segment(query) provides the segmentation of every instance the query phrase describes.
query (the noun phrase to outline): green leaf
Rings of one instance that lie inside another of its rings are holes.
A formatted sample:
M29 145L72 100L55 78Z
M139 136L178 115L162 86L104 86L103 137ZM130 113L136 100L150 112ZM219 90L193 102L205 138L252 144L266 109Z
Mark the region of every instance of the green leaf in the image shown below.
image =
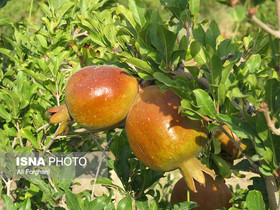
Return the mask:
M225 67L223 69L221 73L221 77L220 84L226 84L226 82L229 78L230 73L233 67L233 64L230 64Z
M206 64L209 70L210 70L210 74L209 79L210 84L219 85L220 83L221 76L223 68L223 66L222 62L220 58L214 51L210 46L207 46L207 51L209 55L208 63Z
M96 198L88 204L85 208L85 210L97 210L104 209L106 205L105 198L105 196L101 196Z
M17 117L19 113L19 102L20 100L17 94L14 92L10 90L6 89L2 89L1 91L0 89L0 97L2 97L5 101L8 106L8 107L12 113L13 117Z
M117 191L124 192L124 191L120 186L113 184L111 180L108 178L98 178L96 184L99 184L107 186L116 188L117 189L119 190Z
M222 83L220 85L219 83L218 90L218 102L219 106L223 105L225 101L226 97L226 91L227 91L226 89L226 85Z
M38 3L39 7L40 5L41 10L43 10L43 11L47 17L52 17L52 14L49 8L45 3L39 2Z
M214 105L213 101L209 95L208 94L208 93L201 89L197 89L193 91L193 92L196 98L196 102L197 104L200 108L200 112L204 115L206 115L210 117L211 118L215 118L217 112Z
M258 83L257 78L255 74L250 74L247 78L248 81L252 87L257 87Z
M16 208L13 203L13 202L10 197L5 194L2 195L2 196L4 200L6 207L7 210L16 210Z
M34 148L38 149L37 139L35 138L31 131L27 128L22 128L20 131L20 135L25 138L29 140Z
M200 24L196 24L194 27L193 32L192 31L195 40L200 43L200 44L205 45L205 38L206 34L204 30Z
M260 192L256 190L250 190L246 198L246 203L248 210L265 210L265 204L263 200L263 198L261 192Z
M19 209L20 210L31 210L31 202L30 198L26 198Z
M146 10L144 6L140 0L130 0L129 3L129 8L131 12L132 10L132 13L136 22L142 27L140 28L143 28L146 22L145 17L145 12Z
M149 209L152 210L158 210L158 206L156 201L154 200L156 199L152 199L151 203L150 201L150 205Z
M8 112L7 111L4 106L0 104L0 117L4 119L8 122L10 122L12 118L11 114Z
M171 59L172 52L173 52L177 36L178 35L169 30L163 25L158 25L155 37L152 37L152 42L159 52L161 54L162 58L166 65L169 65L169 63Z
M213 138L214 148L214 154L219 154L221 151L221 145L220 141L216 138Z
M211 156L214 162L218 169L219 173L222 177L230 177L231 175L230 164L222 158L219 156L215 154L212 154Z
M275 99L276 95L280 92L280 87L278 81L275 79L271 79L267 81L264 88L265 92L264 90L265 97L264 95L264 101L270 101L269 107L273 110L277 109L277 102L276 104Z
M198 11L200 3L200 0L189 0L189 8L192 15L193 15Z
M7 2L11 0L1 0L0 4L0 8L4 7L7 3Z
M66 203L70 210L77 210L81 209L79 205L79 203L77 197L68 189L64 192L66 192Z
M194 120L202 120L200 119L204 117L203 115L202 117L200 113L198 113L199 107L194 106L189 100L183 99L181 102L181 107L180 105L179 111L180 113L183 109L184 111L184 113L182 113L191 119Z
M18 61L16 57L12 51L8 49L2 48L0 48L0 54L4 54L6 56L12 61L15 63L19 62Z
M196 60L198 64L202 66L202 65L206 65L207 61L207 54L204 48L199 42L195 41L191 43L190 50L192 57Z
M148 203L148 199L144 198L146 199L140 199L142 200L139 199L135 200L135 204L136 208L140 210L144 210L149 209Z
M261 63L261 57L258 53L257 55L252 55L246 63L246 67L247 67L250 73L255 73L260 69Z
M223 40L218 46L218 50L217 53L220 57L228 55L234 53L238 50L239 44L235 43L232 39L227 39Z
M233 88L231 93L231 97L233 98L237 97L235 98L244 98L248 96L246 95L244 95L240 90L238 87L234 87L236 88Z
M192 209L200 206L198 205L200 204L195 203L197 202L191 201L184 201L186 202L182 202L174 205L172 209L173 210L183 210Z
M170 78L163 73L159 72L155 72L153 75L155 79L156 79L164 84L168 86L176 87L176 85L175 81Z
M237 22L241 22L246 16L246 8L244 6L240 5L236 5L235 7L230 7L227 12L228 12L229 15Z
M124 61L126 62L133 65L138 68L150 74L154 74L152 73L154 72L147 62L144 61L137 58L129 58L126 60Z
M206 30L205 42L214 49L216 49L216 40L218 37L220 33L218 26L216 22L217 21L212 21L210 24L210 25L207 31Z
M48 46L47 41L45 37L39 34L36 36L40 43L42 47L47 48L48 48Z
M59 14L57 20L58 18L58 22L62 22L61 21L63 17L68 11L70 9L74 6L75 6L75 3L73 2L68 1L64 2L62 6L60 8L58 14Z
M52 206L56 206L56 202L54 200L52 196L51 187L48 183L47 185L44 180L35 178L30 175L26 174L28 175L24 175L28 181L32 183L40 189L44 194L44 195L48 201Z
M124 15L124 16L128 21L132 27L136 30L136 25L137 23L135 21L132 11L131 11L122 5L118 5L116 10L117 14L121 14Z
M129 195L127 196L120 200L120 201L117 206L117 210L132 210L132 200L131 195Z

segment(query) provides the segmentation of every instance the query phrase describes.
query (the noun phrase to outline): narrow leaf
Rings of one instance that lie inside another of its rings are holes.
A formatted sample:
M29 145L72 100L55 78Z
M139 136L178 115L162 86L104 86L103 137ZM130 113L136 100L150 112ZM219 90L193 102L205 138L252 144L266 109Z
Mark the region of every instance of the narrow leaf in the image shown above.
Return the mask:
M37 139L35 138L31 131L27 128L24 128L20 130L20 135L25 138L28 139L31 143L33 147L38 149Z
M130 0L129 3L129 7L130 11L132 11L135 21L142 27L140 28L143 28L146 22L145 17L145 13L146 9L145 8L141 2L140 0Z
M205 65L207 62L207 54L205 50L201 44L196 41L195 41L191 43L190 49L192 57L196 60L199 65Z
M189 8L192 15L193 15L198 11L200 3L200 0L189 0Z
M201 113L210 117L211 118L215 118L217 112L214 105L213 100L211 98L204 90L200 89L197 89L193 91L193 92L196 98L197 105L200 106L201 109L200 110Z
M77 210L81 209L79 205L79 203L77 198L68 188L66 191L66 200L67 206L68 206L70 210Z
M137 58L130 58L124 61L126 62L133 65L138 68L150 74L154 74L152 73L154 72L147 62L144 61Z

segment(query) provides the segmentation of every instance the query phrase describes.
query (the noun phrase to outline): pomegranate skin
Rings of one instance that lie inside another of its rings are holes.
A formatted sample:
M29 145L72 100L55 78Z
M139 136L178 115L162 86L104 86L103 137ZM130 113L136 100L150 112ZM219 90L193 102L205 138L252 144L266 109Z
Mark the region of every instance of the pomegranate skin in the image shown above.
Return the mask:
M230 160L234 160L240 158L242 155L241 151L235 146L227 135L221 130L217 130L214 135L220 142L221 144L221 149L227 153L228 155L226 158ZM222 127L226 130L239 145L244 151L247 147L247 146L242 143L241 144L241 139L237 137L234 133L232 133L227 125L223 125Z
M200 151L207 141L208 130L203 120L193 121L186 117L182 117L178 112L181 99L174 93L170 90L162 90L156 86L149 86L140 90L128 115L126 121L126 132L130 146L137 158L147 166L154 170L163 171L171 171L179 167L190 189L196 192L193 179L197 180L200 183L205 183L203 171L209 174L214 178L215 174L205 166L200 163L196 158L197 153Z
M83 127L89 130L98 131L112 129L120 125L127 115L138 92L138 83L136 79L123 70L117 67L104 65L102 66L91 66L85 67L74 73L68 81L65 91L65 99L68 110L72 118Z
M219 209L223 207L229 208L232 206L229 202L232 197L231 192L229 188L225 183L223 179L217 178L214 180L208 175L205 176L206 180L205 185L200 184L196 182L195 185L196 185L197 193L190 191L190 200L195 202L201 205L193 210L212 210ZM171 197L171 204L173 205L177 203L187 201L188 194L187 196L188 187L184 179L182 177L175 185L172 192Z

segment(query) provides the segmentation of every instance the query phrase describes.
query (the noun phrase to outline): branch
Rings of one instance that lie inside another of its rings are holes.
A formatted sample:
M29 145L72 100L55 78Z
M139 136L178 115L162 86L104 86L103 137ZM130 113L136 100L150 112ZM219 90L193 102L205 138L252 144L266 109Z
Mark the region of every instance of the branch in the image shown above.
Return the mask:
M279 190L275 179L274 176L263 176L266 185L269 201L269 206L271 210L279 210L280 208L280 199Z
M194 79L190 72L185 72L182 70L178 69L178 70L171 72L174 73L176 75L182 75L187 77L192 80ZM209 89L209 83L207 79L199 76L197 78L201 85L207 89Z
M263 22L258 18L254 15L252 15L251 18L253 22L254 22L260 27L264 30L278 39L280 39L280 31L277 31L271 28L266 24ZM279 0L275 1L278 2L278 1ZM278 24L279 26L279 23Z
M280 31L280 0L275 0L276 7L276 11L278 24L278 31Z
M91 198L92 201L94 197L95 188L99 174L102 163L107 151L108 147L114 138L115 136L119 134L119 132L116 132L110 139L103 150L101 157L99 161L99 162L96 173L92 189Z
M44 125L37 129L36 132L38 132L42 130L51 125L51 123L48 123Z
M8 179L8 181L6 181L2 175L0 176L4 183L5 183L7 191L7 197L8 195L11 199L12 198L11 193L11 185L13 181L13 179Z
M264 113L265 119L266 119L268 128L276 135L280 136L280 128L276 128L274 123L272 119L271 120L269 113L268 104L269 103L265 102L261 104L260 105L259 111Z
M254 168L254 172L259 173L260 173L259 170L259 169L258 165L254 163L254 162L248 155L244 153L244 151L234 138L228 133L224 127L220 126L220 129L229 137L231 141L238 149L244 156L249 162L252 166Z
M189 45L189 40L192 27L191 19L190 14L189 8L187 11L187 25L185 21L185 24L184 22L183 29L184 27L187 33L186 38L187 45L186 43L187 48Z

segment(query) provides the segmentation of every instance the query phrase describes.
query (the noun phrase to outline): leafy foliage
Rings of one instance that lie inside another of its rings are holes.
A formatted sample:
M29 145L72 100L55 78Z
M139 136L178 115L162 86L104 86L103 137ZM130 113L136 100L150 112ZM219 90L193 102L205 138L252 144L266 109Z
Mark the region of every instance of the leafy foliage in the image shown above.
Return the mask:
M126 1L102 0L49 0L37 2L43 14L42 23L35 23L31 21L16 23L6 18L0 19L0 26L8 28L12 31L12 36L2 33L0 43L0 152L16 152L42 151L54 140L49 150L66 152L77 151L87 152L101 150L93 140L89 132L79 132L80 126L73 123L68 135L55 137L56 125L45 126L48 122L48 117L44 114L47 109L64 103L64 91L67 79L76 71L84 66L109 64L123 68L143 82L147 80L164 88L169 88L182 98L180 112L192 119L207 119L211 135L223 124L227 124L231 131L241 138L248 147L244 153L250 161L232 167L222 156L219 142L209 135L209 143L200 156L204 163L222 177L230 177L234 170L248 170L248 164L264 176L274 176L279 179L280 145L279 137L270 130L264 113L257 111L263 102L269 101L269 114L279 128L280 99L279 68L279 40L261 31L254 33L255 27L249 27L250 33L227 38L223 36L216 21L198 21L200 1L179 1L163 0L154 8L148 6L149 2L138 0ZM0 181L0 194L8 209L17 209L62 208L66 206L70 209L132 209L133 204L140 209L152 209L165 208L182 209L193 208L197 205L190 201L172 206L162 192L166 191L170 192L173 180L168 176L170 183L163 185L158 182L164 174L147 168L133 154L128 144L125 132L121 126L116 136L116 131L93 134L101 144L113 140L109 147L113 157L108 159L108 169L116 173L122 185L114 184L110 178L99 178L96 183L107 187L111 193L91 199L91 190L85 190L77 194L71 191L75 181L62 179L21 179L13 180L19 187L12 192L16 195L13 201L9 196L11 192L7 186L11 180ZM247 191L237 187L233 194L233 208L264 209L269 205L266 191L255 183ZM247 21L246 12L249 6L244 3L227 9L238 30L240 25ZM115 189L124 197L117 203L114 198ZM1 1L0 7L4 6L7 1ZM259 11L261 17L264 9ZM226 4L230 1L219 1ZM190 65L191 60L195 65Z

